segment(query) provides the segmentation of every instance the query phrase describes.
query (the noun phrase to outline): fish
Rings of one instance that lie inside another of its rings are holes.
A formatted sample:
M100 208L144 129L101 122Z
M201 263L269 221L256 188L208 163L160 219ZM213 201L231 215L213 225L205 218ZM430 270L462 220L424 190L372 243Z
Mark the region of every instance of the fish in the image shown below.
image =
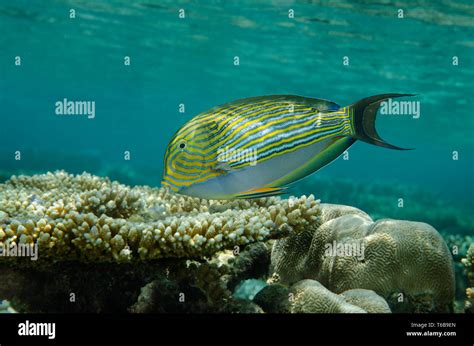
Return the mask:
M250 199L285 194L289 185L317 171L334 160L349 148L355 141L359 140L373 145L396 150L411 150L389 144L378 135L375 126L377 112L382 102L394 98L416 96L412 94L392 93L371 96L344 107L328 100L292 95L273 95L245 98L218 106L199 114L182 126L171 138L165 152L162 185L179 194L207 199Z

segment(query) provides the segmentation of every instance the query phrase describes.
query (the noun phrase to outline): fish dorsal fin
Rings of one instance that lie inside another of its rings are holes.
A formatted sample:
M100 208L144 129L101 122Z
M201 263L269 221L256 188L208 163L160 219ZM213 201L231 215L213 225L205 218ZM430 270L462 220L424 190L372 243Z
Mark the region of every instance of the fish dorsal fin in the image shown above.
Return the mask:
M234 196L235 198L244 199L258 198L279 195L285 193L286 187L264 187L262 188L258 188L249 190L238 194Z
M305 104L309 106L313 107L319 111L336 111L341 107L336 103L328 100L316 98L307 97L295 95L287 95L284 94L280 95L270 95L253 97L241 99L230 102L216 106L212 108L205 113L218 112L226 109L244 104L256 104L264 102L282 102L300 104Z

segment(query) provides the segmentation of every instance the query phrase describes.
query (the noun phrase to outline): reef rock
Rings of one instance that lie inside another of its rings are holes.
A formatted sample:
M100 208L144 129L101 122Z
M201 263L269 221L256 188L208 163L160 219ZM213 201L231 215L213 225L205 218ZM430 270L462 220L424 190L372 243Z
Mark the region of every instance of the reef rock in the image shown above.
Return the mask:
M269 269L270 249L265 243L254 243L244 247L238 252L222 251L208 258L195 260L176 258L144 261L137 263L92 263L80 261L60 261L20 267L0 263L0 298L9 300L14 308L21 312L41 312L56 313L60 312L119 313L184 313L197 312L258 313L263 312L260 306L248 300L237 299L233 294L236 285L241 281L253 278L264 278Z

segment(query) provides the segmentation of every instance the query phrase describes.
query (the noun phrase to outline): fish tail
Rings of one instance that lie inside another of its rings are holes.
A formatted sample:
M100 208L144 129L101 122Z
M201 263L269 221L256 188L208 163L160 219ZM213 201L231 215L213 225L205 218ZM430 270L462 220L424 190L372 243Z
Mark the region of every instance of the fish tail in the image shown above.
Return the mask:
M397 94L382 94L369 97L362 99L350 106L352 115L352 121L354 134L353 137L357 139L374 145L392 149L403 150L411 150L392 145L384 141L378 134L375 127L376 115L381 103L386 100L392 98L411 96L416 96L413 94Z

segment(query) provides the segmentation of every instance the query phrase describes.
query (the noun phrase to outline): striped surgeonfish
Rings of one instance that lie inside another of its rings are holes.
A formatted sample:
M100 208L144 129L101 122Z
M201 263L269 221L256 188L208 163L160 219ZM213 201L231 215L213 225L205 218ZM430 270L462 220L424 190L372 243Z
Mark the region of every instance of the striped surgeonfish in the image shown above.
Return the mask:
M334 160L357 140L387 148L405 150L384 142L376 132L375 121L378 108L383 101L391 98L414 95L408 94L385 94L368 97L346 107L341 107L335 103L326 100L287 95L278 95L247 98L218 106L198 115L181 127L169 142L164 159L164 172L162 184L174 191L186 195L210 199L253 198L281 194L287 185L309 175Z

